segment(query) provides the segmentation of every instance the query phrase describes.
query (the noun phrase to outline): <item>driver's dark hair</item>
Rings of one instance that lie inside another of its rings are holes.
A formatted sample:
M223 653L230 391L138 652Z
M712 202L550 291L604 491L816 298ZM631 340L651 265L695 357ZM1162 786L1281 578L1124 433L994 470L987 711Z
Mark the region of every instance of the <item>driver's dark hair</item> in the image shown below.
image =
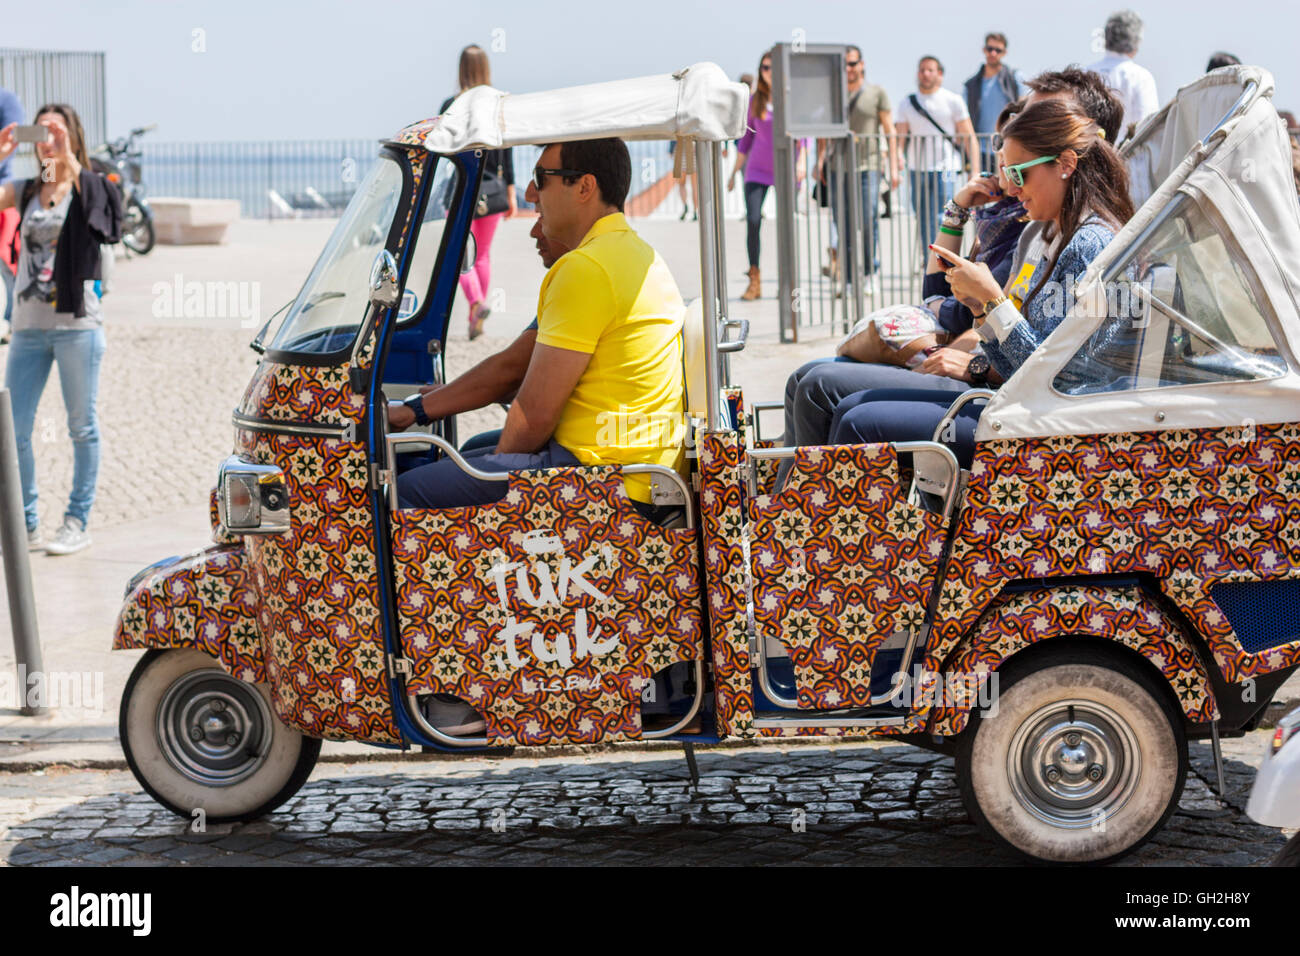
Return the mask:
M1095 121L1104 130L1108 142L1117 145L1124 114L1123 102L1111 91L1102 75L1073 64L1060 71L1046 71L1027 81L1026 85L1034 92L1045 95L1066 94L1072 96L1084 113Z
M605 203L623 211L631 181L631 164L629 151L625 143L616 137L596 139L561 142L560 166L567 169L581 170L594 176L602 199Z

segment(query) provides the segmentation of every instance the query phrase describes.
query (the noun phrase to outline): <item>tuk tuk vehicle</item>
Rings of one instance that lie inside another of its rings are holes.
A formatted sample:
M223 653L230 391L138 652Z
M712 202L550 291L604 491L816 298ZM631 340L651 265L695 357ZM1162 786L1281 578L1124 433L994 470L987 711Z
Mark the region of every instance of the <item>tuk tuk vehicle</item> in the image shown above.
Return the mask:
M747 90L708 62L668 75L520 96L480 87L386 142L264 355L234 416L235 445L211 498L214 544L141 570L129 584L113 647L147 648L122 695L121 745L140 784L166 807L213 821L251 820L287 800L309 776L324 738L449 751L656 739L691 742L791 737L890 737L953 755L968 812L1002 843L1043 861L1096 862L1120 857L1154 835L1177 806L1188 765L1188 741L1247 731L1300 660L1300 217L1285 134L1270 101L1272 77L1252 67L1217 72L1190 86L1140 130L1129 158L1152 194L1080 283L1076 311L1000 391L970 390L953 402L985 401L969 466L942 440L870 445L784 448L758 438L754 413L728 381L728 357L744 347L747 325L728 319L721 210L721 144L743 133ZM466 469L451 420L424 431L388 434L383 389L442 380L447 327L481 176L481 149L603 136L676 140L698 174L701 297L686 308L682 328L688 476L657 466L563 468L495 476L509 487L498 504L434 511L397 507L398 452L430 448ZM450 694L483 715L484 731L452 733L427 719L421 699ZM631 506L622 477L649 473L656 504L676 506L672 521L650 522ZM1104 381L1062 375L1081 351L1109 373ZM778 459L795 459L787 485L774 487ZM1125 335L1093 336L1118 321Z

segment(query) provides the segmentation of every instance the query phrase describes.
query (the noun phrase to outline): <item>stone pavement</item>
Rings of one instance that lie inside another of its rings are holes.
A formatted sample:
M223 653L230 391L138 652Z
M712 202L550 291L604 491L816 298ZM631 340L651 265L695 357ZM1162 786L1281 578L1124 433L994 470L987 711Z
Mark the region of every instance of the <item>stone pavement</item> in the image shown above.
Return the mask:
M899 744L874 742L833 746L772 746L700 752L700 787L692 792L684 761L674 752L606 752L583 757L428 760L321 766L298 795L261 822L214 826L200 833L141 793L129 773L52 769L23 777L0 775L0 860L11 865L469 865L635 864L640 865L1016 865L1024 861L977 830L960 803L950 759ZM1226 742L1229 798L1224 805L1210 792L1213 768L1207 744L1193 745L1193 768L1179 809L1153 841L1120 863L1125 866L1264 865L1285 842L1285 833L1249 822L1241 812L1266 735L1258 732L1243 740Z

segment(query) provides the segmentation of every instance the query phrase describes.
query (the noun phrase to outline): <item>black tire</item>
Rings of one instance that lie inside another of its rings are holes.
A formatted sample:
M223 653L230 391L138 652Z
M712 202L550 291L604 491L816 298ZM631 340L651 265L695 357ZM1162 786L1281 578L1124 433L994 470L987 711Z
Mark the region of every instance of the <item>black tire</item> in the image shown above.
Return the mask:
M288 800L308 778L319 756L321 741L287 727L274 716L267 686L236 680L209 655L195 649L153 649L140 658L124 689L119 717L120 740L128 765L141 786L161 804L186 819L193 819L195 809L203 809L207 823L239 822L259 818Z
M1271 862L1271 866L1278 867L1300 867L1300 832L1292 836Z
M155 245L155 231L152 219L136 199L130 199L123 211L122 242L131 250L142 255L149 253Z
M1026 857L1056 863L1101 863L1116 860L1145 843L1164 825L1179 803L1188 767L1188 750L1182 719L1168 690L1138 662L1128 660L1100 645L1090 649L1073 644L1057 648L1039 648L1000 671L997 703L990 713L972 714L970 725L958 740L956 762L959 788L970 816L995 839Z

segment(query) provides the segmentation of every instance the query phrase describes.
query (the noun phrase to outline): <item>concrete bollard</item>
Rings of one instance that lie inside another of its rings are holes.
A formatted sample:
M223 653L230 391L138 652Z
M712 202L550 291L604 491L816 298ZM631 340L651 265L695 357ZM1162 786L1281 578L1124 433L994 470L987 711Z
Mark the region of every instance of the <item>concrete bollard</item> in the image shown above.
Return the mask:
M0 387L0 545L3 549L4 569L17 667L20 680L18 692L22 701L20 709L23 715L33 716L44 712L44 707L26 705L26 676L43 673L43 664L31 578L10 392Z

